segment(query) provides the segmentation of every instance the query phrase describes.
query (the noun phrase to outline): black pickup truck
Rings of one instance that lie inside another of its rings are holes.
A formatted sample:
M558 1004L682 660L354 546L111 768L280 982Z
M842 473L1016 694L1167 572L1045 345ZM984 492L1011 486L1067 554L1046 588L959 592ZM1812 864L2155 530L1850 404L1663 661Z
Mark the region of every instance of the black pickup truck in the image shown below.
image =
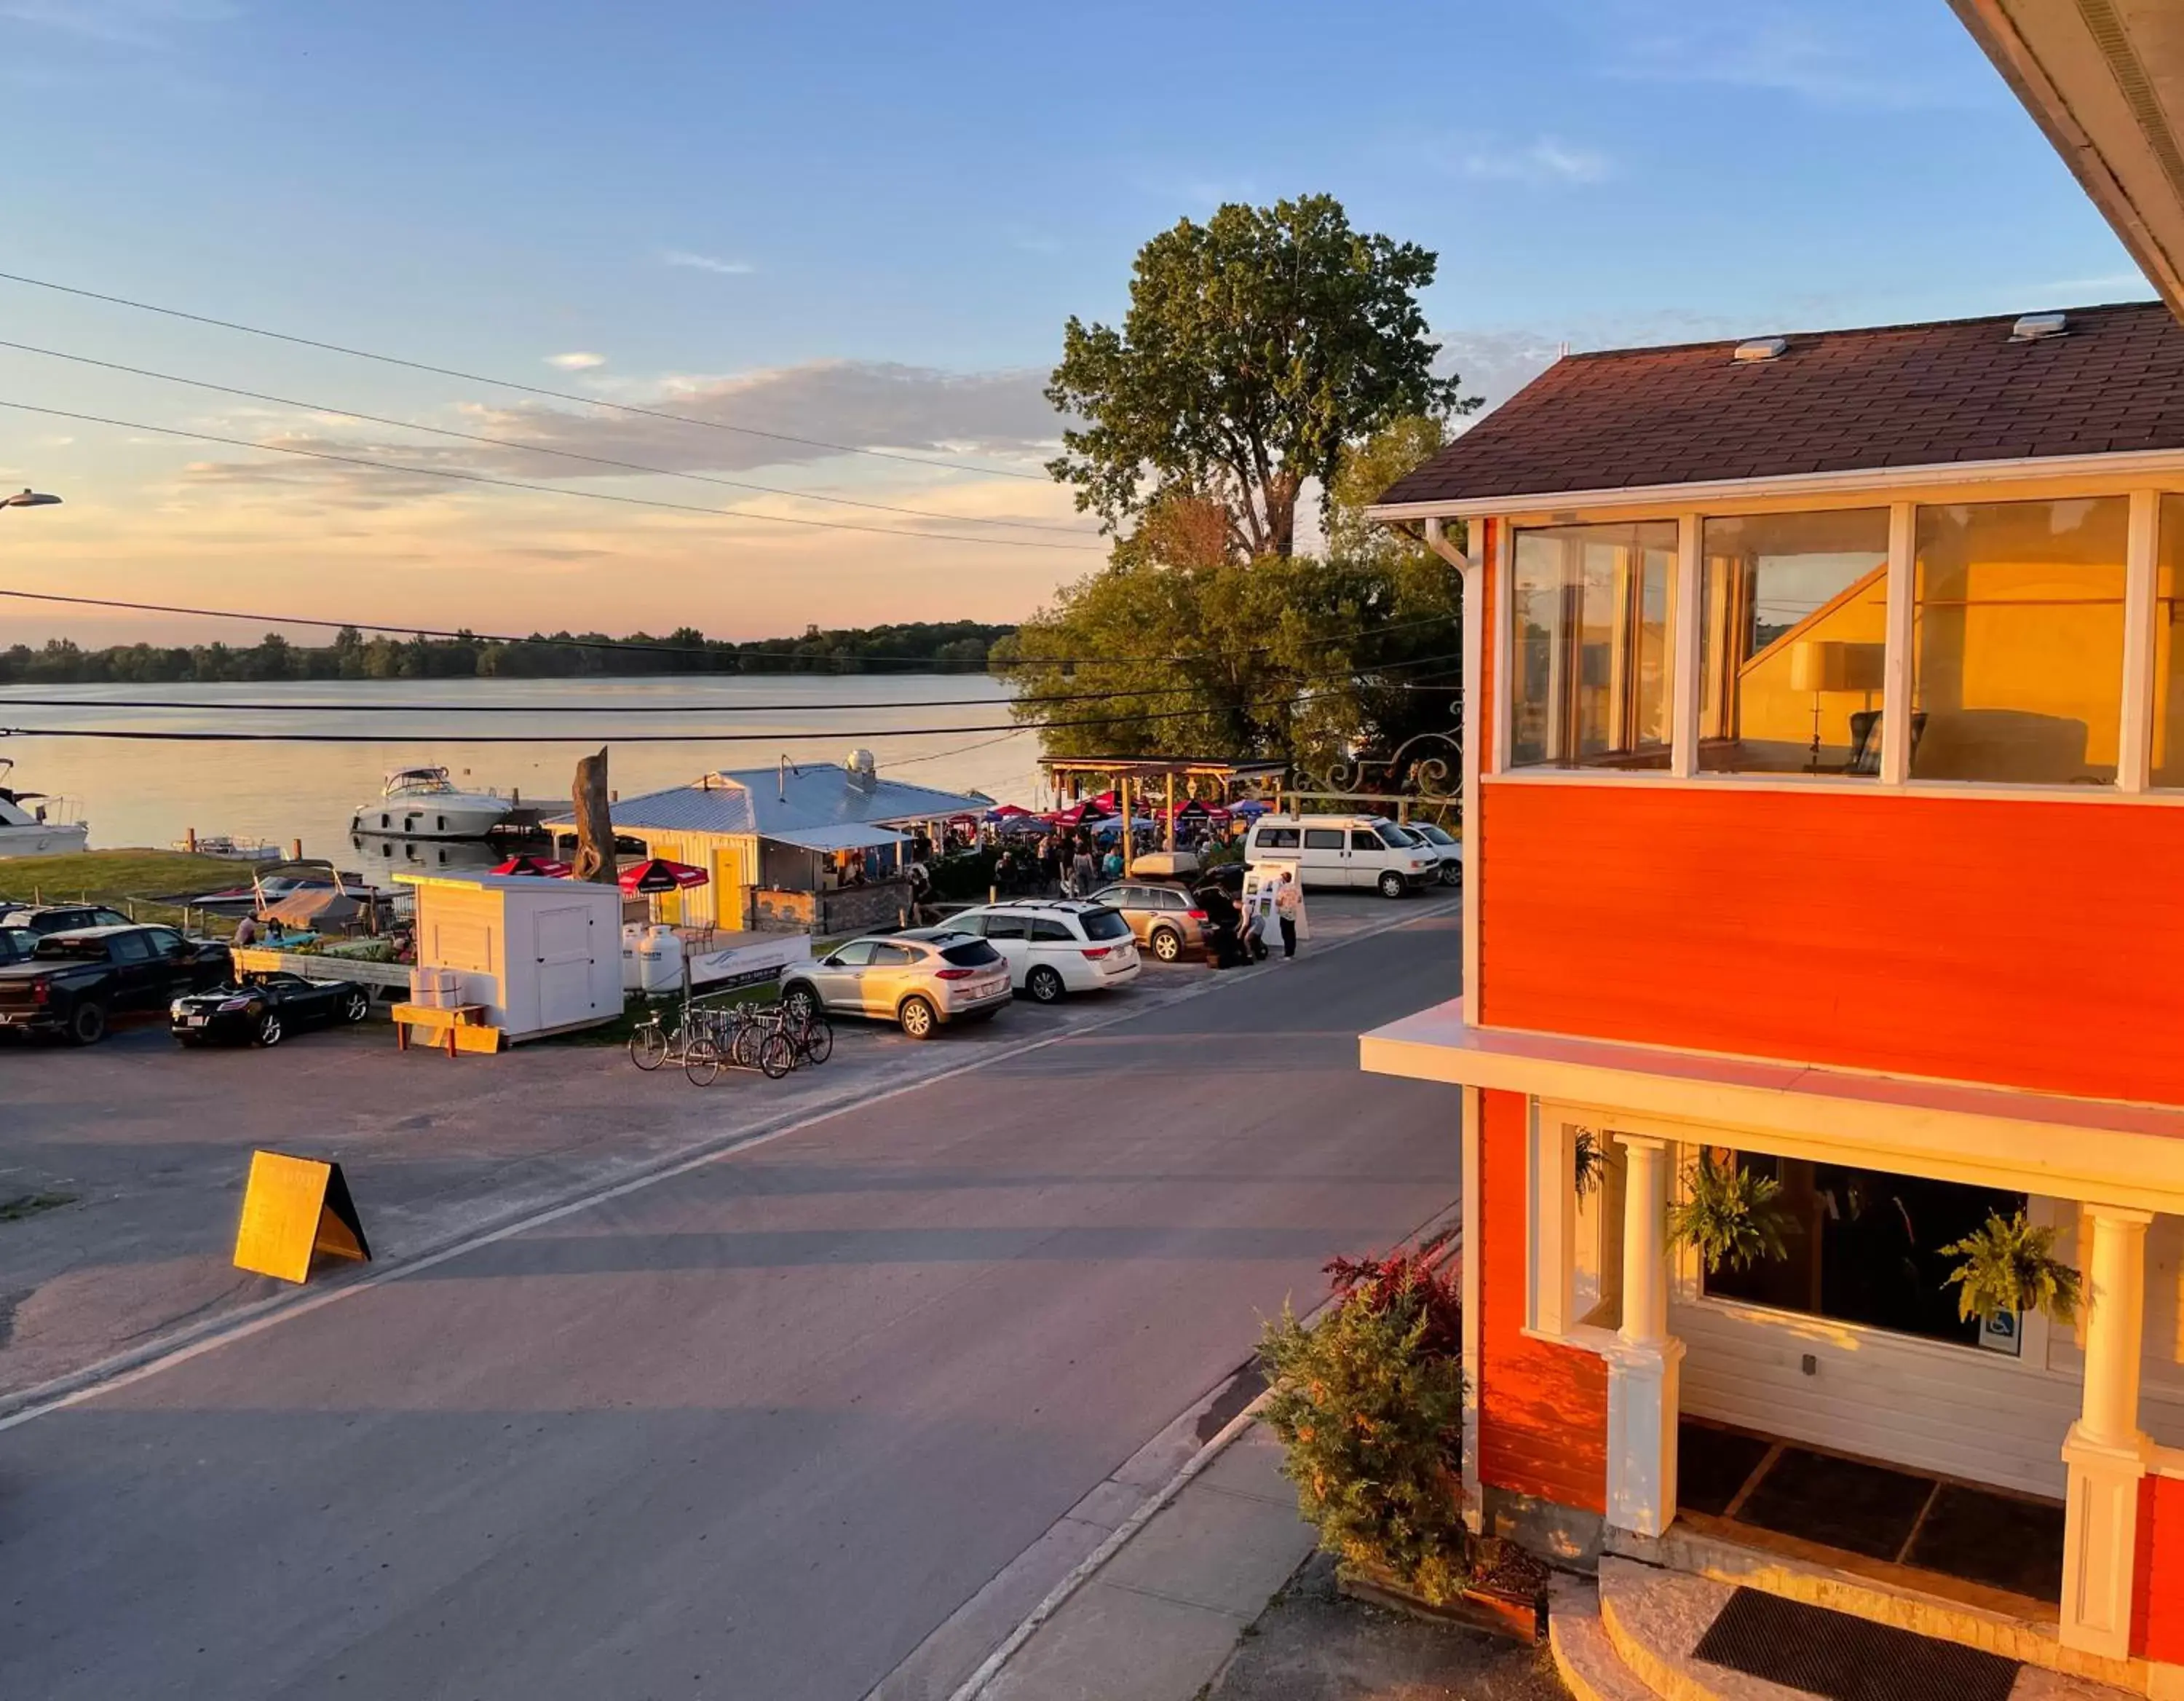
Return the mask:
M57 1034L78 1045L92 1045L105 1036L110 1017L133 1012L165 1012L173 998L223 984L232 973L229 948L221 943L191 940L172 929L156 926L107 926L47 934L37 940L29 960L0 967L0 1030Z

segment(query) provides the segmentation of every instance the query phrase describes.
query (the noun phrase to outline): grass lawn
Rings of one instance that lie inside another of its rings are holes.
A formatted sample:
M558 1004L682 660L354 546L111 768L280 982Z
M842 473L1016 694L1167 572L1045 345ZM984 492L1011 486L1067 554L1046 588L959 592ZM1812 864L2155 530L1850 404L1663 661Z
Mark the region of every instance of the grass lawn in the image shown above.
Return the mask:
M147 901L159 897L211 891L247 883L253 865L238 860L142 848L0 860L0 897L18 901L103 902L147 922L178 923L180 908ZM225 919L212 921L212 927L225 934L233 924Z

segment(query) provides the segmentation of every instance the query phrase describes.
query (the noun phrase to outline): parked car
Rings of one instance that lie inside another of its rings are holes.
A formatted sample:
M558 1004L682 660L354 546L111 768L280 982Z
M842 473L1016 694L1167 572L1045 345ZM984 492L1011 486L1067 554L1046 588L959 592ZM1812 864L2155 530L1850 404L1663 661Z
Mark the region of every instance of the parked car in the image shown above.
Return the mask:
M1432 850L1440 860L1440 880L1442 884L1451 886L1461 884L1462 878L1462 853L1461 841L1438 825L1431 823L1413 822L1406 824L1406 830Z
M76 1045L91 1045L104 1037L112 1015L165 1010L175 998L226 983L232 973L229 948L217 942L192 940L166 927L123 925L42 935L27 960L0 968L0 1029L61 1035Z
M1011 998L1011 978L1005 959L983 937L942 926L849 940L818 961L794 969L783 980L781 1001L794 1014L806 1014L816 1007L833 1014L863 1016L894 1022L912 1039L925 1040L950 1021L988 1019Z
M1015 900L973 909L950 917L949 927L985 938L1008 963L1013 987L1039 1003L1054 1003L1067 993L1095 991L1125 984L1139 975L1140 963L1133 931L1119 912L1093 900Z
M1188 951L1204 948L1206 913L1182 882L1134 878L1109 885L1092 895L1092 901L1120 912L1139 944L1157 961L1172 964Z
M212 989L177 997L170 1005L170 1028L178 1042L190 1047L209 1043L249 1043L270 1048L292 1034L308 1028L360 1023L370 1012L370 995L365 987L349 981L315 982L290 972L269 972L227 981Z
M109 906L86 904L64 905L31 905L0 901L0 928L23 929L41 935L107 927L136 925L131 917Z
M0 966L28 959L40 935L27 929L8 925L0 925Z
M1401 827L1382 817L1342 815L1279 816L1269 814L1254 823L1247 839L1246 861L1254 864L1286 862L1296 867L1300 883L1308 887L1370 888L1393 900L1440 879L1440 859Z

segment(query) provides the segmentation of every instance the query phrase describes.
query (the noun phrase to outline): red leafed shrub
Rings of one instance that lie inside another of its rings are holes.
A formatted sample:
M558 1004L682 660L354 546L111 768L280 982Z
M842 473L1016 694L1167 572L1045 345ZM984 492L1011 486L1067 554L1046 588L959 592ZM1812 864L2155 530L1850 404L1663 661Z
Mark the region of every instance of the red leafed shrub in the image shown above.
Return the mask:
M1334 1291L1348 1304L1361 1302L1374 1311L1385 1311L1393 1303L1401 1310L1422 1312L1425 1325L1418 1346L1427 1354L1460 1358L1462 1348L1462 1301L1460 1277L1453 1260L1432 1268L1429 1251L1410 1252L1400 1249L1384 1257L1353 1260L1339 1257L1323 1267Z

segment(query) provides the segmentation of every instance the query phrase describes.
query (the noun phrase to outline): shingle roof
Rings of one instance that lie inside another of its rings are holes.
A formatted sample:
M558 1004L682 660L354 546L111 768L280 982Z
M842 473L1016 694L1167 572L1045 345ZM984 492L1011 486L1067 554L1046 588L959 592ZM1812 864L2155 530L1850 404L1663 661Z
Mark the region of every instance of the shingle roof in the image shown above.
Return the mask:
M851 784L846 769L831 763L714 772L688 784L616 801L610 809L616 828L769 836L838 827L939 819L983 811L986 804L978 799L878 778L869 790ZM570 825L574 817L564 815L549 825Z
M2159 302L2071 309L2063 336L2013 343L2013 315L1788 336L1786 351L1772 360L1736 363L1731 341L1567 356L1381 496L1383 505L1702 482L1942 463L2184 449L2184 330Z

